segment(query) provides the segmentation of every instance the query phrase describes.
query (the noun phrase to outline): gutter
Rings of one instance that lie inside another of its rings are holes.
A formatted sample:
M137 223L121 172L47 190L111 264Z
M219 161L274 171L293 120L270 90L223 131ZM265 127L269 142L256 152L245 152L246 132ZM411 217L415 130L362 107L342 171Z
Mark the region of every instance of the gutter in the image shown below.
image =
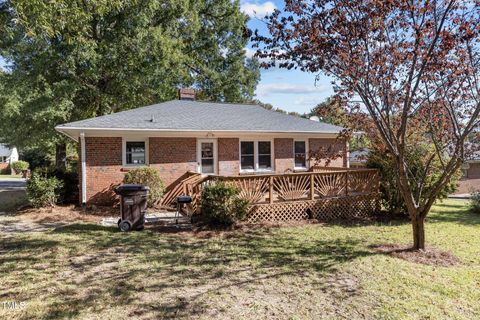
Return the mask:
M75 140L77 140L65 132L67 130L97 131L114 131L123 132L127 131L144 132L157 132L180 133L184 132L199 133L261 133L276 133L299 134L326 134L337 135L341 133L341 131L289 131L265 130L217 130L195 129L167 129L145 128L103 128L91 127L87 128L83 127L70 127L56 126L55 130L64 134Z

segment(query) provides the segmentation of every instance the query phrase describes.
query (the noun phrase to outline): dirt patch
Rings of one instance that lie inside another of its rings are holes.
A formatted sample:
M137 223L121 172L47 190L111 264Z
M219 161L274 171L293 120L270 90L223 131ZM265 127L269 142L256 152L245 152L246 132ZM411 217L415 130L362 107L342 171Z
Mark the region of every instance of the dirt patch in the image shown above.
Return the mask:
M386 245L372 246L375 251L395 257L411 262L416 263L435 266L441 266L446 267L455 266L461 264L461 261L455 256L452 253L436 249L437 248L428 247L424 250L414 250L409 246L405 245L385 244Z

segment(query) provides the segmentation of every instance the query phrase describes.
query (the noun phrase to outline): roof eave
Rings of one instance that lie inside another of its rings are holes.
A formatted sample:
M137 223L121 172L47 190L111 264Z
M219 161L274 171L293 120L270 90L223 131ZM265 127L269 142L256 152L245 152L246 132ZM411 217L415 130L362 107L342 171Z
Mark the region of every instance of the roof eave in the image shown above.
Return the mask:
M78 141L78 137L81 132L84 132L87 136L96 133L101 133L104 137L106 133L110 134L121 135L147 133L152 133L158 135L166 134L171 135L179 134L184 135L198 135L213 134L218 136L223 135L235 135L240 136L252 134L259 135L314 135L334 137L338 136L341 131L336 132L328 131L306 131L264 130L204 130L182 129L175 130L169 129L134 128L94 128L58 126L54 128L59 132L67 136L76 141Z

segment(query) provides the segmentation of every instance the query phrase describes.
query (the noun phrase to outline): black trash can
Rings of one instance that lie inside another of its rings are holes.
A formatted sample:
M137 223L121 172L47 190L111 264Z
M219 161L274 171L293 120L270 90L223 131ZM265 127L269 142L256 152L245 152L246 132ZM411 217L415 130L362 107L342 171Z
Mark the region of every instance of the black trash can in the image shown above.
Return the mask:
M116 194L120 195L121 199L120 203L121 217L118 222L119 229L124 232L132 230L142 230L144 227L145 219L145 215L147 208L147 204L149 188L143 185L137 184L125 184L114 189Z

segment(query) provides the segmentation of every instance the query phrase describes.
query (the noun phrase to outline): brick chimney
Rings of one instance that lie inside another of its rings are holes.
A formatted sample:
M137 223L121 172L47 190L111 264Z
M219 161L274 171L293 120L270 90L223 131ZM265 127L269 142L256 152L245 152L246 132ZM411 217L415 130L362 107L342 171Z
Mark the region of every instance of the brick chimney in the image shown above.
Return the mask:
M195 99L195 90L191 88L181 88L178 90L179 100L185 100L194 101Z

